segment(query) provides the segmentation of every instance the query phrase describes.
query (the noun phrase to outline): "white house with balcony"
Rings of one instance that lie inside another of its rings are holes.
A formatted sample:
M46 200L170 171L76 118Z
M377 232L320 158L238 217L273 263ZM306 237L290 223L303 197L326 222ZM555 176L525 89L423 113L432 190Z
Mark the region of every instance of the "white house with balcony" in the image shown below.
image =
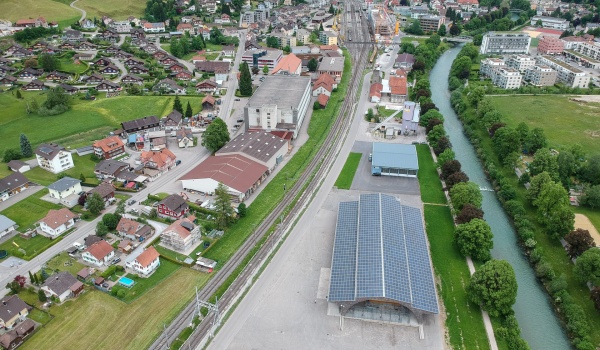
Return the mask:
M136 272L139 276L144 278L148 277L153 274L160 265L160 255L156 249L152 246L143 251L139 256L134 259L127 262L126 266Z
M43 169L51 172L57 174L74 167L73 159L70 152L66 150L62 147L55 144L41 144L35 151L36 158L39 165Z
M67 176L62 178L48 186L49 194L50 197L58 200L62 204L68 207L72 207L77 204L79 197L79 193L82 192L81 181Z
M39 228L43 233L51 238L55 238L69 229L75 225L75 221L76 215L66 208L62 208L58 210L50 210L46 216L39 222Z
M114 256L114 250L112 246L105 241L101 240L93 244L86 249L82 254L82 259L88 263L99 267L103 266L108 266L111 260Z

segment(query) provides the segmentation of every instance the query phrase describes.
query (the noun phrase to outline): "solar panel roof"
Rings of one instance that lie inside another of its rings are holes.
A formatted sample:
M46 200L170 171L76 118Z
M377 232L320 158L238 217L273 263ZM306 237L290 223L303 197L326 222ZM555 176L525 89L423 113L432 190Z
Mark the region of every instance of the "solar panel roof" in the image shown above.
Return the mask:
M358 201L340 203L337 222L333 253L329 298L333 302L345 302L377 298L384 298L399 302L416 309L432 313L439 313L438 304L428 248L420 210L403 205L393 197L385 194L363 194Z

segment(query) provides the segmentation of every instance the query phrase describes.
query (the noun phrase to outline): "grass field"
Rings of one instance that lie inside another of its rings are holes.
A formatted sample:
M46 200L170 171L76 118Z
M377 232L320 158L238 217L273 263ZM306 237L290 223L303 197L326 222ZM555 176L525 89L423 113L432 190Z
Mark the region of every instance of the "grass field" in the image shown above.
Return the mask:
M52 275L52 271L66 271L70 273L74 276L77 276L77 273L82 270L86 266L79 262L75 259L71 258L66 252L64 252L57 255L51 259L46 263L48 273Z
M504 116L503 121L509 125L515 127L521 122L527 123L530 128L541 127L549 141L551 147L559 149L570 146L574 143L580 143L588 154L600 153L600 103L580 103L569 101L569 97L545 95L547 96L500 96L490 97L495 108Z
M50 343L53 349L75 350L84 348L109 349L146 349L163 329L163 323L167 323L187 304L194 293L194 286L205 284L208 275L198 273L190 269L180 268L169 277L131 304L124 303L100 291L89 289L75 301L69 301L60 306L53 306L49 311L55 318L23 344L21 349L47 349Z
M117 20L123 20L130 16L140 17L144 14L144 10L147 2L143 0L105 0L101 1L91 0L79 0L76 5L87 12L87 18L93 18L95 17L100 18L105 15Z
M79 74L83 72L88 69L88 65L84 63L75 64L71 58L63 58L61 59L60 60L60 70L63 71L72 73L77 74Z
M62 21L69 20L72 22L74 18L80 19L80 12L60 2L49 0L2 0L0 3L0 17L15 22L19 19L34 18L42 15L48 22L55 21Z
M125 290L126 293L124 297L120 299L128 303L144 295L149 290L180 268L182 266L161 258L161 265L149 278L141 278L136 275L128 274L125 276L135 281L135 285L131 288L127 288L120 285L113 286L113 290Z
M73 153L72 157L75 166L65 172L68 176L78 179L82 173L86 178L86 182L91 183L98 183L98 179L95 177L94 170L95 166L97 163L91 159L91 155L79 156ZM57 181L57 175L45 170L40 167L36 167L26 173L25 176L31 181L45 186ZM8 167L0 166L0 177L8 176L11 172Z
M63 235L53 240L40 235L34 237L29 239L25 239L18 235L1 244L0 245L0 249L5 250L9 253L10 256L14 256L22 258L26 260L30 260L61 240L65 236ZM26 256L19 252L19 248L24 249ZM14 243L18 244L19 247L15 246Z
M419 167L418 177L421 189L421 195L423 203L445 204L447 203L437 171L435 163L433 162L433 158L429 150L429 145L417 145L417 151Z
M168 96L121 96L108 99L100 98L95 101L81 101L74 97L71 110L59 115L45 117L25 114L25 99L36 99L41 105L47 96L38 92L23 92L24 100L19 100L10 94L0 94L0 105L3 111L0 115L0 154L9 148L19 148L19 133L25 133L34 147L43 142L56 141L67 147L77 147L90 143L89 141L105 137L108 131L113 130L119 127L120 122L151 115L162 117L171 112L174 97ZM202 97L180 97L184 108L190 102L194 110L198 110L202 100Z
M350 189L353 179L358 167L362 154L358 153L351 152L348 157L334 185L340 189Z
M40 198L49 192L47 189L43 189L24 199L2 211L0 214L4 215L10 218L20 226L19 230L23 232L26 228L33 226L33 224L45 216L50 209L59 209L62 207L59 205L44 201Z

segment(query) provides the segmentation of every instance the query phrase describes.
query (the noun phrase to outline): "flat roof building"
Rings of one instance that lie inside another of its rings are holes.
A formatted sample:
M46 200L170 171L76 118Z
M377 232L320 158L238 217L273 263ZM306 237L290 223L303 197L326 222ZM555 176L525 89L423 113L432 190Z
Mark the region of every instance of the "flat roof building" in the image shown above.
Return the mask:
M372 150L372 174L377 176L382 175L408 177L416 177L419 168L417 155L415 145L382 143L374 142Z
M420 25L423 31L426 32L437 33L437 32L442 24L443 26L445 22L445 17L441 16L428 15L419 17L419 19Z
M505 67L506 65L505 61L503 59L495 58L486 58L481 61L480 68L480 72L479 70L480 75L491 78L494 69L496 68Z
M564 47L564 43L561 39L549 36L544 36L539 40L537 49L538 53L543 54L559 54L563 53Z
M506 61L506 65L511 68L517 70L522 73L531 68L535 65L535 59L528 55L520 54L515 55L511 55Z
M243 53L242 57L242 61L246 62L251 67L263 68L264 66L268 66L269 70L274 69L283 57L283 51L276 49L264 49L262 50L249 50Z
M584 72L562 61L557 60L550 56L536 56L536 62L540 65L545 65L557 71L557 81L569 87L589 88L590 76Z
M421 325L428 315L439 314L439 308L428 244L420 209L403 205L394 197L378 193L361 195L358 201L343 202L339 204L334 243L328 301L338 304L340 316L399 323L412 313Z
M540 87L543 86L551 86L555 84L557 77L557 72L551 68L547 66L541 65L536 65L525 72L525 80L529 82L532 85Z
M503 89L516 89L520 87L522 80L522 76L518 70L511 68L507 67L503 67L494 69L492 75L492 83L497 86Z
M218 156L239 154L248 158L265 166L270 170L274 169L276 165L282 162L285 155L288 151L288 141L284 139L267 132L261 131L259 132L249 132L239 135L229 142L214 154Z
M483 36L482 43L480 47L480 54L497 54L501 55L508 54L527 54L530 46L531 38L527 33L516 33L488 32Z
M265 76L265 79L250 99L244 109L245 130L262 130L269 131L273 130L290 131L294 133L294 138L296 138L301 127L310 103L311 94L310 77L296 76L274 75L276 76Z
M530 23L533 27L534 26L538 25L538 21L541 22L542 27L545 28L556 29L566 31L569 27L569 23L566 19L553 17L543 16L532 16Z

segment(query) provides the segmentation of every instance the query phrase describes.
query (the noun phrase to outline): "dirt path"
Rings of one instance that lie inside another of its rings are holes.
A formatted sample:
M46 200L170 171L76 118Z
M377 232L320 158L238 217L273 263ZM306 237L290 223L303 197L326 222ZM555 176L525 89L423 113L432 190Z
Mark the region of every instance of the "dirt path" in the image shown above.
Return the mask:
M75 3L80 0L75 0L70 4L70 8L71 7L81 12L82 14L82 15L79 22L82 22L86 17L86 11L82 9L75 6Z
M574 225L576 229L579 228L583 229L588 230L590 234L597 246L600 245L600 234L596 228L589 219L588 217L582 214L575 214L575 225Z

